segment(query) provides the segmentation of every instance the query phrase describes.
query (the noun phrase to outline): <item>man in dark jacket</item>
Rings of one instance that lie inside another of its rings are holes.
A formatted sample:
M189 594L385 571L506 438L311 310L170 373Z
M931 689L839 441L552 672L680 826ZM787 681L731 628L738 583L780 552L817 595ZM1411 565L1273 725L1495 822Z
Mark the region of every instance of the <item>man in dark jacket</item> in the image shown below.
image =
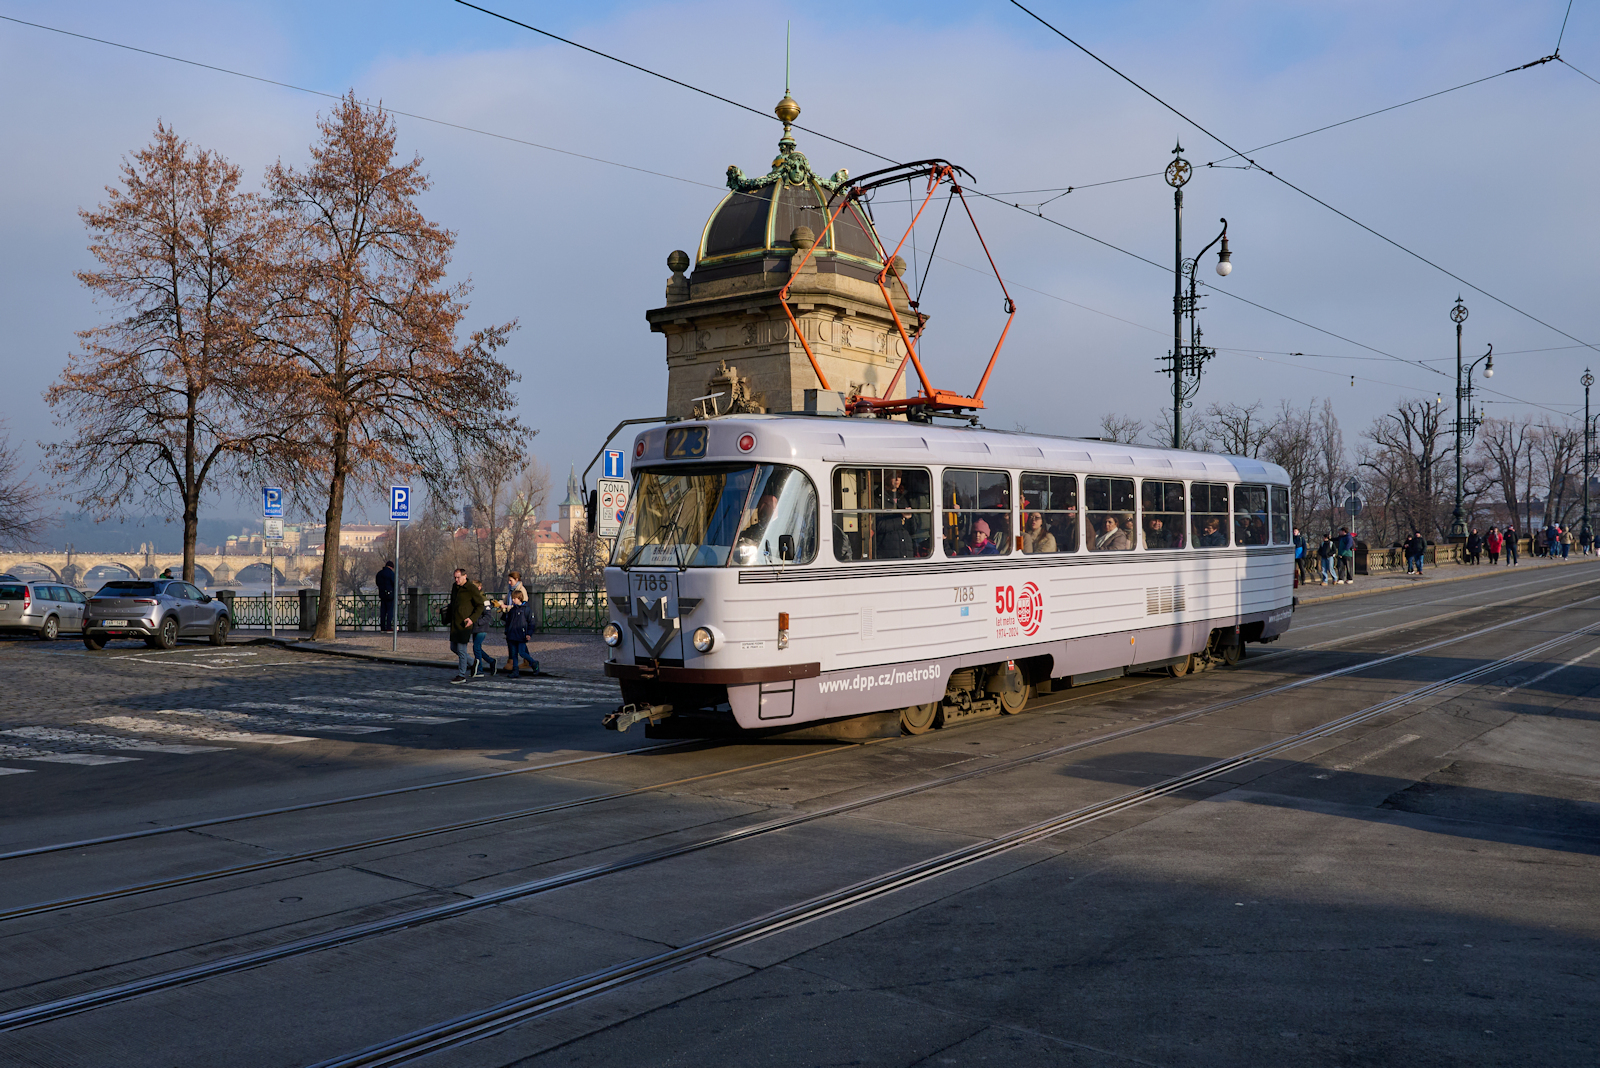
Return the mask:
M1482 537L1474 526L1470 531L1465 546L1467 563L1474 565L1478 563L1482 547Z
M396 574L393 560L387 562L375 575L375 583L380 600L380 629L387 632L394 629L395 596L396 592Z
M458 675L450 681L457 684L465 683L474 673L473 633L475 625L484 612L486 603L482 593L468 579L464 569L456 569L453 576L454 582L444 614L450 629L450 648L458 657Z

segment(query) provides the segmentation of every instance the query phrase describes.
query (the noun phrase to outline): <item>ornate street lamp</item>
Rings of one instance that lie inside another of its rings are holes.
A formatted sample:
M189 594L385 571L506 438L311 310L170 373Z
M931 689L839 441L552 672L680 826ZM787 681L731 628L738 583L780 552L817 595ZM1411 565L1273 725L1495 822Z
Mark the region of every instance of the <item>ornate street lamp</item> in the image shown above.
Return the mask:
M1172 350L1168 357L1159 361L1165 365L1159 373L1171 373L1173 377L1173 448L1182 448L1182 411L1197 388L1205 362L1215 355L1215 350L1201 345L1202 334L1195 321L1197 306L1197 270L1200 259L1220 241L1216 273L1225 278L1232 270L1226 219L1222 219L1223 229L1196 257L1186 260L1183 255L1182 230L1183 187L1192 176L1192 166L1182 155L1180 143L1173 151L1174 158L1165 169L1166 180L1174 189L1175 229L1174 317L1174 337ZM1190 321L1190 342L1185 346L1183 339L1183 318L1186 313ZM1184 276L1188 278L1188 295L1184 293Z
M1590 514L1590 468L1593 451L1593 428L1590 419L1590 389L1596 379L1587 367L1581 379L1585 394L1584 447L1583 460L1583 507L1580 537L1585 545L1592 543L1593 537Z
M1467 373L1465 386L1463 380L1462 339L1462 325L1469 315L1468 310L1459 296L1449 314L1455 325L1457 354L1456 369L1456 417L1452 428L1455 436L1455 466L1456 470L1455 503L1448 535L1451 541L1464 542L1468 536L1464 514L1463 448L1464 438L1469 440L1477 428L1469 413L1464 419L1463 402L1470 396L1470 369Z

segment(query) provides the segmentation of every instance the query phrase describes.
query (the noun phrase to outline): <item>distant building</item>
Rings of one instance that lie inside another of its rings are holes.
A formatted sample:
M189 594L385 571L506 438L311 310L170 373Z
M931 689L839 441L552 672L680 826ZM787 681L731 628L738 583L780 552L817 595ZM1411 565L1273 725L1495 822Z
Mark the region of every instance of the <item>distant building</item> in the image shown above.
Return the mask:
M582 486L576 475L574 467L569 474L566 497L559 506L558 517L560 535L563 540L570 538L573 532L587 528L587 508Z

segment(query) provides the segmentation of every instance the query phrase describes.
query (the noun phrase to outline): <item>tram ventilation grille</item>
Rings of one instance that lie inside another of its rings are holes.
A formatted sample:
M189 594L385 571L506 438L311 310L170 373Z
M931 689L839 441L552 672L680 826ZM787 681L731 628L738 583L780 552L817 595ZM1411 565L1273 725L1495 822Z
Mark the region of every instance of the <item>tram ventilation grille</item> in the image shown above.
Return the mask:
M1185 587L1181 584L1172 586L1150 587L1146 590L1148 615L1168 614L1185 610L1186 606Z

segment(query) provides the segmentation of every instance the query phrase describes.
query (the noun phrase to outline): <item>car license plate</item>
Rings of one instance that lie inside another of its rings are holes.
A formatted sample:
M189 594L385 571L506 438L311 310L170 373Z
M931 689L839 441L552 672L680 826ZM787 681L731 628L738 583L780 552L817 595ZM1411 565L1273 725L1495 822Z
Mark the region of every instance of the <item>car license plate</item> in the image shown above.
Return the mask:
M124 620L109 620L104 622L104 625L109 628L122 628L128 626L128 621Z

